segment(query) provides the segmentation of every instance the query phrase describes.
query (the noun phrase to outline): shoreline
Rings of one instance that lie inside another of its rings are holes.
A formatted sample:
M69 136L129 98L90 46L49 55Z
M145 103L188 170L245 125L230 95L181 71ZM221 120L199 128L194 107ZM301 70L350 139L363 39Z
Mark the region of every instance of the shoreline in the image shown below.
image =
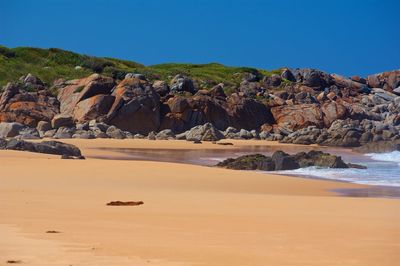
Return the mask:
M355 198L339 196L332 188L364 188L368 186L327 180L317 180L248 171L242 171L175 163L94 159L89 157L109 153L93 147L137 145L150 148L154 146L190 149L202 149L201 145L184 142L118 141L111 140L103 141L92 140L82 141L69 140L64 142L75 144L87 155L87 160L60 160L59 156L13 151L0 151L0 157L3 163L0 178L0 234L4 237L0 244L0 264L8 260L21 260L23 264L36 266L59 265L170 265L227 265L231 266L248 265L305 265L395 265L400 258L397 240L400 236L400 215L397 211L400 207L400 201L381 198ZM105 203L116 200L144 201L142 206L126 207L109 207ZM47 230L57 230L59 234L46 234ZM218 146L212 143L204 145L205 149ZM217 145L224 150L232 147ZM374 239L373 244L365 239Z
M115 140L108 140L102 143L100 148L89 140L78 141L80 145L83 145L86 153L89 152L91 158L110 160L121 160L150 161L179 163L213 167L215 161L206 160L210 158L193 159L191 160L180 154L186 152L189 157L192 150L196 155L211 156L211 152L216 154L212 157L223 159L232 156L233 151L242 154L265 152L271 153L280 149L294 153L299 151L322 150L326 152L343 155L350 158L355 157L360 158L366 154L355 151L350 148L321 146L315 145L286 144L275 141L243 140L226 139L221 143L231 143L234 145L219 145L209 142L204 142L201 144L196 144L183 140L117 140L118 144L114 144ZM347 180L343 180L307 175L303 175L288 173L265 172L259 171L263 174L271 174L319 180L362 185L366 187L356 189L352 188L346 189L331 190L341 196L358 197L362 196L369 197L400 198L400 187L369 184L362 184ZM175 158L172 153L176 151L180 156ZM372 160L366 157L362 159L367 162ZM71 143L66 140L69 144L79 144L73 140ZM99 155L99 153L112 153L105 155ZM155 149L156 145L161 148Z

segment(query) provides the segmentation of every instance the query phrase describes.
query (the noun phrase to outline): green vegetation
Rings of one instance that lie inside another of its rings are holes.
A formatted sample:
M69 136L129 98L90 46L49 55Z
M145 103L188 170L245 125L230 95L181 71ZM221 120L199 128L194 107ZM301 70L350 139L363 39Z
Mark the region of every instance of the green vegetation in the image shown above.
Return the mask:
M228 67L217 63L203 64L177 64L175 63L146 66L135 62L105 57L94 57L54 48L44 49L27 47L9 48L0 45L0 87L11 81L16 81L20 77L29 73L35 75L48 84L51 85L53 81L60 78L71 79L80 78L95 73L101 73L119 79L123 79L126 73L132 72L146 75L149 79L153 80L157 79L170 80L177 74L182 74L192 78L199 87L207 89L221 82L225 84L226 93L232 92L232 88L236 87L240 82L241 78L244 73L252 73L258 75L270 75L276 73L252 68L240 67Z

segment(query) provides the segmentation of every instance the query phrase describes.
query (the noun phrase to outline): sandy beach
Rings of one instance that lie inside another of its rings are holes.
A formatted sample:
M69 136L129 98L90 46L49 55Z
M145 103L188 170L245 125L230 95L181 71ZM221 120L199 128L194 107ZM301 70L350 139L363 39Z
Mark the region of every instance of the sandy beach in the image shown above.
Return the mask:
M301 178L246 171L238 171L186 164L145 161L119 160L120 152L112 152L104 148L160 149L232 149L241 145L267 145L280 147L278 143L262 141L232 141L234 146L222 146L209 143L197 144L181 141L113 140L106 139L85 140L64 140L81 148L87 160L62 160L57 156L14 151L0 151L1 170L0 181L0 265L8 265L7 261L19 262L23 265L117 265L241 265L397 265L400 258L400 203L399 199L341 197L331 190L345 188L361 188L366 186L354 184ZM143 201L144 205L119 207L105 206L108 202L117 200L126 201ZM60 233L45 233L52 230Z

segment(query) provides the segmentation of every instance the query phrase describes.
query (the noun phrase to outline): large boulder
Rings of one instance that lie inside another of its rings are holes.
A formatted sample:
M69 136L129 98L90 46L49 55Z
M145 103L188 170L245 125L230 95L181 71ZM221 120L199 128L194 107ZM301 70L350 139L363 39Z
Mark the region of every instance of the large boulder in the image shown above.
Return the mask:
M221 131L229 126L229 116L224 106L227 103L222 99L218 97L213 97L208 93L204 94L198 93L191 97L176 96L167 100L167 110L162 120L160 129L171 129L175 132L181 132L189 129L195 126L204 124L205 123L211 123Z
M266 123L271 124L275 122L270 110L267 106L255 100L241 97L237 94L233 94L227 99L227 103L225 108L228 113L229 117L229 126L241 129L248 129L246 130L258 129L262 125Z
M110 95L99 94L79 102L74 109L73 115L75 120L80 122L89 121L108 114L109 111L114 102L115 98L114 96Z
M301 104L299 105L288 105L273 107L271 109L272 114L275 120L278 125L286 127L293 130L296 130L310 126L323 127L324 123L323 118L323 114L319 105L317 104Z
M203 125L196 126L189 130L186 135L186 139L190 141L217 141L224 138L224 135L216 128L210 123L207 123Z
M59 114L55 116L54 116L51 122L52 128L59 129L57 128L64 127L70 127L74 126L74 121L72 117L72 116L67 115L63 114Z
M112 94L115 96L115 100L107 116L106 120L109 124L114 125L120 129L134 133L147 134L152 131L157 131L160 125L160 98L150 84L146 81L134 78L128 78L120 82Z
M73 115L74 110L76 106L79 102L99 94L110 94L115 84L114 80L112 78L103 76L98 74L93 74L89 76L81 79L73 80L66 82L65 86L60 88L58 94L58 99L60 102L60 112L64 114Z
M331 124L338 119L345 119L348 115L348 111L346 107L342 104L334 101L329 101L331 102L326 102L321 105L321 110L323 114L323 120L326 127L330 127Z

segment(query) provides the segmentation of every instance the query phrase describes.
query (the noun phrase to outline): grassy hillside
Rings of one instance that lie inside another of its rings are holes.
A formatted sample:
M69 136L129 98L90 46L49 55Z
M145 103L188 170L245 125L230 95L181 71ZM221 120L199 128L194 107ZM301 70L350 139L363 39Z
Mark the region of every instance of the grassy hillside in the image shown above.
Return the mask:
M184 74L192 78L198 84L200 88L208 88L221 82L225 84L228 89L236 85L240 82L240 75L246 72L261 73L268 76L271 72L252 68L238 67L228 67L217 63L205 64L162 64L150 66L145 66L135 62L117 59L102 57L94 57L54 48L44 49L27 47L9 48L0 45L0 86L4 86L7 82L17 80L20 76L30 73L37 76L49 85L58 78L71 79L83 77L93 73L101 73L115 78L122 79L126 73L132 72L145 74L149 79L159 79L168 80L177 74Z

